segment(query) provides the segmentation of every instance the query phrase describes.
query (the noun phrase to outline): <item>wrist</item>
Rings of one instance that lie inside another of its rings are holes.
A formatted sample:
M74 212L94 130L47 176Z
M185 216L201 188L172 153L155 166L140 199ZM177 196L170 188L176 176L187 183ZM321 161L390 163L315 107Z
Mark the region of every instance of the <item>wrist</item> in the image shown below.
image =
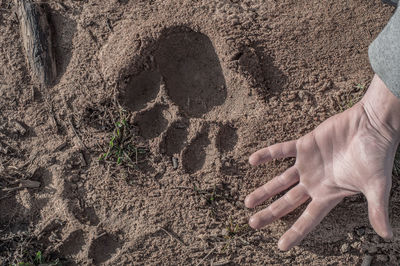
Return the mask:
M360 102L363 106L366 113L372 125L373 126L380 131L381 134L389 140L393 140L397 142L400 140L400 99L395 96L386 86L382 80L376 75L375 75L366 93Z

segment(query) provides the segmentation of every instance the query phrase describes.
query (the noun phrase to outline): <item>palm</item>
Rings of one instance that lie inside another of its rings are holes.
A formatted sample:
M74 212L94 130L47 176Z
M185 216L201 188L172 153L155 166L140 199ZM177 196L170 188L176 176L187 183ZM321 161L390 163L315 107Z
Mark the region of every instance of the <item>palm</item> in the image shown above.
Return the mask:
M358 104L348 110L327 120L310 133L297 140L273 145L254 153L250 158L250 163L256 165L277 158L296 157L296 164L286 171L252 193L246 199L246 206L252 208L260 204L269 198L298 183L281 198L274 202L267 208L255 214L250 220L250 225L254 228L260 228L287 214L311 198L312 200L298 220L284 235L279 242L279 248L286 250L299 243L327 214L334 207L345 197L361 192L367 197L369 208L370 221L377 233L384 237L390 237L392 233L389 225L387 208L389 193L391 185L391 167L393 163L395 148L392 141L381 134L373 127L362 105Z

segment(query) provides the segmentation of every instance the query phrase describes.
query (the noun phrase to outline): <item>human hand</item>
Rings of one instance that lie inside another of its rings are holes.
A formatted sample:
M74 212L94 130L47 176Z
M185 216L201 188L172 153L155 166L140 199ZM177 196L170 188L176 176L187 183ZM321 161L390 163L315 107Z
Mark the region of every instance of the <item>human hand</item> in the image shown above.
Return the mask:
M375 231L383 238L391 238L393 234L389 221L388 206L394 156L400 140L400 100L392 94L376 74L364 98L351 108L326 120L311 132L297 140L276 144L258 151L250 156L249 163L255 166L278 158L297 157L294 165L283 173L257 189L246 197L245 202L246 207L253 208L261 204L266 200L294 185L285 195L251 217L249 223L251 227L258 229L267 225L291 212L311 198L311 201L303 213L287 232L282 236L278 243L278 247L285 251L300 243L344 197L362 193L366 196L368 203L369 220Z

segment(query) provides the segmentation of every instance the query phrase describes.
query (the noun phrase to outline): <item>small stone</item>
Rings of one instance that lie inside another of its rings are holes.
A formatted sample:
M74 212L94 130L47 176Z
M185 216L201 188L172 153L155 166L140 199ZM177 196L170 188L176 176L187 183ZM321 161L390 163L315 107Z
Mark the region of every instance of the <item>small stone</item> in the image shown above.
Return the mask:
M70 176L66 179L70 182L73 183L77 183L79 180L79 175L75 174L74 174Z
M372 238L372 242L376 243L380 243L381 242L381 238L377 235L374 235Z
M82 152L79 152L79 156L81 161L81 165L84 167L88 166L87 165L86 159L85 158Z
M19 133L22 137L23 136L25 135L27 131L23 125L17 121L14 121L15 132Z
M298 95L301 100L306 100L304 99L308 96L306 92L304 91L300 91L299 90Z
M363 260L361 266L370 266L373 258L373 256L366 254L363 258Z
M207 235L205 234L200 234L199 233L198 238L202 240L207 240Z
M357 235L360 236L364 235L365 233L365 228L361 227L362 228L358 228L355 230Z
M218 229L216 228L214 229L210 229L209 234L211 237L216 237L220 235L221 233L222 232Z
M295 100L297 96L297 92L293 92L291 93L287 96L287 100L290 101L291 101Z
M208 202L207 201L205 198L201 198L199 204L202 206L206 206Z
M159 191L152 191L148 193L148 196L151 197L160 197L160 195L161 195Z
M40 185L41 183L37 181L27 180L21 180L20 183L20 187L25 188L36 188L40 187Z
M234 26L241 24L240 23L240 21L238 17L234 16L232 17L231 18L231 25Z
M376 260L379 262L386 262L388 261L388 257L384 254L380 254L376 256Z
M349 251L349 245L346 243L342 245L340 250L341 250L342 253L345 253Z
M349 233L348 232L347 237L350 241L353 241L354 239L354 234L353 233Z
M373 254L377 253L377 251L378 251L376 246L372 246L368 247L368 253Z
M357 242L359 241L353 243L352 242L351 247L358 250L361 248L361 242Z
M390 263L393 265L398 265L399 263L397 257L395 256L397 255L391 254L389 256Z
M62 143L56 147L53 151L54 152L61 151L62 150L67 146L67 142L64 142Z
M239 51L235 53L231 56L230 60L232 61L236 61L240 59L240 58L243 54L243 52Z
M172 157L172 159L173 169L176 170L177 169L179 164L178 163L178 159L176 157Z

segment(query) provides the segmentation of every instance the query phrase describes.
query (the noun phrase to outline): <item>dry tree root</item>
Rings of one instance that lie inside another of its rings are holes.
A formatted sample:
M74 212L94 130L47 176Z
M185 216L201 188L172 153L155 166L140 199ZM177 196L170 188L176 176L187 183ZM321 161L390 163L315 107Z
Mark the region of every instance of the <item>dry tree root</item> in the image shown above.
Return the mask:
M18 17L20 22L20 27L23 44L25 49L26 57L34 78L42 85L47 87L52 84L57 74L56 71L56 65L53 46L52 47L51 30L49 24L48 18L44 9L38 4L31 1L33 0L14 0L17 10Z

